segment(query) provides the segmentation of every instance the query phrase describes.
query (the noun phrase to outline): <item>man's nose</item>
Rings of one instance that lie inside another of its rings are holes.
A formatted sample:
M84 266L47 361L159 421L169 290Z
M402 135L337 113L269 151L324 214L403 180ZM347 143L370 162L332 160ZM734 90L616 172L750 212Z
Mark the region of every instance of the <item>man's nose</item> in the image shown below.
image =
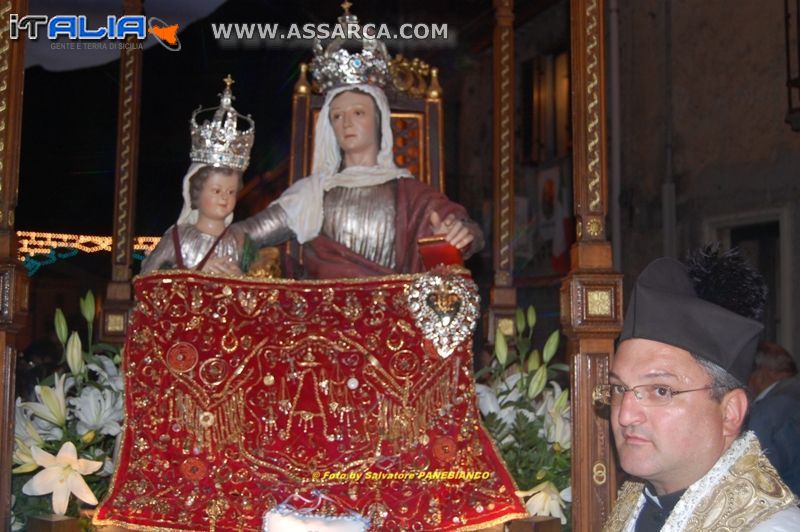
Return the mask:
M644 408L636 397L634 391L628 389L624 394L620 402L616 407L612 407L612 415L616 415L619 425L624 426L636 425L642 422L645 418Z

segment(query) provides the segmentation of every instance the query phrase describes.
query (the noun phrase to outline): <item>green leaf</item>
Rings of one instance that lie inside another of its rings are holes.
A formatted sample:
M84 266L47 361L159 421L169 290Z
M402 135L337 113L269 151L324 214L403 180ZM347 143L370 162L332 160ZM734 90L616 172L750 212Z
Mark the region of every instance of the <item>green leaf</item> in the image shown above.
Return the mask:
M532 400L538 396L543 390L546 384L547 374L547 366L540 366L532 378L528 388L528 398Z
M497 359L504 367L508 358L508 349L505 337L502 332L498 329L496 332L495 341L495 355Z
M478 380L489 373L491 370L491 368L487 366L482 368L476 372L475 371L474 376L475 380Z
M92 353L106 353L117 354L120 350L119 346L117 346L110 344L101 342L92 345Z
M550 369L558 371L569 372L570 369L568 365L564 363L556 363L549 365Z
M528 307L527 312L527 319L528 327L532 328L533 329L535 325L537 320L537 316L535 308L532 305Z
M529 352L530 351L531 343L529 339L524 337L518 337L516 345L520 358L524 359Z
M517 335L521 335L525 329L525 316L521 308L517 308L515 313L516 331Z
M557 330L551 333L547 340L543 349L543 357L544 363L548 363L552 359L556 352L558 347L559 342L560 332Z

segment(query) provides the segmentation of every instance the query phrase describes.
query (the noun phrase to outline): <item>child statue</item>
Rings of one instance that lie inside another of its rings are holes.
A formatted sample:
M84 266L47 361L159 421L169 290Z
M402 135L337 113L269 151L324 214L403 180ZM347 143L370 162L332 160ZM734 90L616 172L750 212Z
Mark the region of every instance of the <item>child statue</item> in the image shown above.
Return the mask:
M188 269L219 273L225 273L229 264L242 271L246 271L255 254L255 249L242 227L230 226L238 192L242 185L242 175L248 164L254 137L254 123L251 118L240 115L231 105L233 98L231 89L232 79L228 75L219 108L197 109L190 119L192 146L190 155L192 162L183 180L183 207L177 222L167 230L154 250L142 263L141 273L167 268ZM198 125L198 115L214 111L213 118ZM237 128L240 121L244 122L244 129Z

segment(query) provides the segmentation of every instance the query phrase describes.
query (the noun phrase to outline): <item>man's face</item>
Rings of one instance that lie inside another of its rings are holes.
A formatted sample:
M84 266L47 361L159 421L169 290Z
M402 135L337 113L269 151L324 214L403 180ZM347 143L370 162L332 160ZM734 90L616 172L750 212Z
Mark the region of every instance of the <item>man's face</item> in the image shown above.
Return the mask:
M203 217L213 220L224 220L234 209L236 202L236 196L238 188L238 176L235 172L228 174L216 170L211 172L202 187L198 203L198 210Z
M732 437L725 438L730 428L724 423L725 411L723 404L713 399L711 389L675 395L669 404L660 406L642 406L632 392L625 393L620 404L611 406L611 424L622 468L629 474L651 482L660 495L684 489L707 473L731 443ZM668 386L677 391L709 387L713 381L688 351L660 342L643 339L628 339L621 343L614 357L608 382L632 388L644 384L660 384Z
M374 150L377 154L376 110L373 98L366 94L354 92L343 92L332 100L330 110L330 117L335 133L338 144L346 154L356 154Z

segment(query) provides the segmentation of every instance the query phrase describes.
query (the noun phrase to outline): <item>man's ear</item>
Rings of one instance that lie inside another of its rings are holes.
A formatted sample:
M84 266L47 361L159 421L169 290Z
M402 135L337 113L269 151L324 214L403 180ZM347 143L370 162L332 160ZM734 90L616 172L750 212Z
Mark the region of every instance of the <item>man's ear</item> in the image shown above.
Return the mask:
M723 435L736 438L739 434L747 412L749 401L745 390L741 388L737 388L727 393L721 400L721 405L723 416Z

